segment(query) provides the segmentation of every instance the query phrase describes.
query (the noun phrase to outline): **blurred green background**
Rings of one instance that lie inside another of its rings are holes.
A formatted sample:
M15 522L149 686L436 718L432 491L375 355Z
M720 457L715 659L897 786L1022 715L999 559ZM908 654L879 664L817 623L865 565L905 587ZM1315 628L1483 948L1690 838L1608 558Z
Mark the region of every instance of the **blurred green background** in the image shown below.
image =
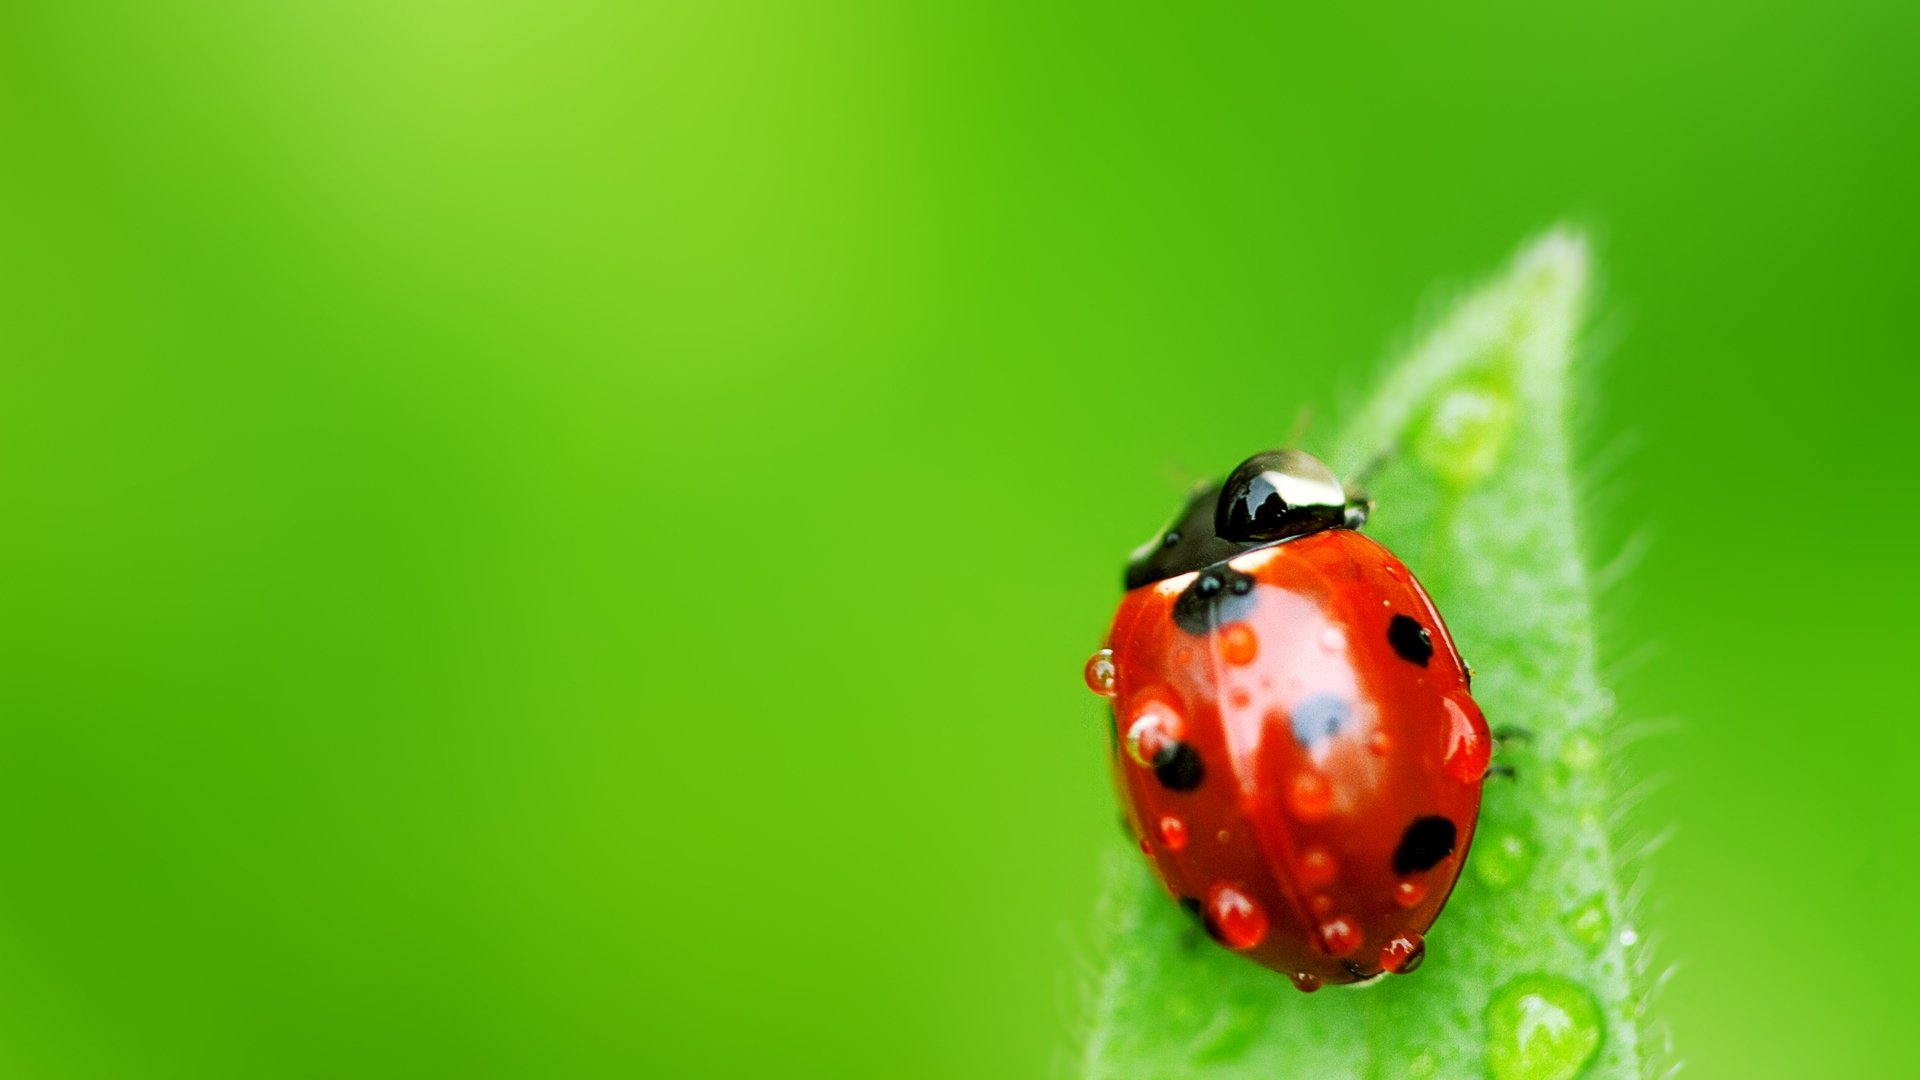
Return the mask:
M1626 720L1674 730L1639 744L1630 834L1674 833L1650 859L1643 923L1679 971L1655 1007L1696 1077L1883 1075L1905 1067L1916 876L1913 509L1916 10L1900 4L1389 4L1347 14L1270 5L11 2L0 11L0 1074L28 1077L755 1075L1044 1077L1064 1055L1095 946L1086 922L1114 825L1097 710L1078 674L1112 607L1123 553L1162 522L1188 481L1283 438L1307 404L1318 446L1397 341L1530 234L1567 216L1595 233L1605 288L1582 408L1595 559L1650 545L1607 596L1607 651Z

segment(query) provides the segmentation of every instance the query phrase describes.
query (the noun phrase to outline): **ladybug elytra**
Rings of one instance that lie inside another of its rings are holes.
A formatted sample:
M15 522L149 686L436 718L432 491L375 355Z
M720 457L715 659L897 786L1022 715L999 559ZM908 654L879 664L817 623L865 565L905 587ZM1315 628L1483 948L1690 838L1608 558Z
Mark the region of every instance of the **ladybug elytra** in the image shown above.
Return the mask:
M1302 990L1413 971L1425 956L1424 938L1454 886L1473 834L1491 751L1489 728L1469 692L1470 676L1431 600L1397 557L1359 532L1371 504L1347 491L1327 465L1305 453L1280 449L1248 458L1222 483L1196 493L1175 523L1132 556L1125 591L1104 646L1086 665L1088 685L1112 701L1114 779L1130 830L1168 890L1218 943L1288 977Z

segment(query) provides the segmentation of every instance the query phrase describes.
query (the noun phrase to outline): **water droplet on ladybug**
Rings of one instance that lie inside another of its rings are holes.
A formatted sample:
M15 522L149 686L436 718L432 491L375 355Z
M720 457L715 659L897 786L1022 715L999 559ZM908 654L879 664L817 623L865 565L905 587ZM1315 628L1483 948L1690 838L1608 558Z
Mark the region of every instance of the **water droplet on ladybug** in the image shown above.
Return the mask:
M1288 787L1287 798L1288 810L1296 819L1306 823L1314 823L1325 819L1331 811L1332 793L1327 781L1319 772L1307 768L1295 774Z
M1157 766L1173 753L1185 734L1185 725L1181 716L1159 700L1147 700L1139 709L1125 736L1125 743L1128 755L1137 764L1150 768Z
M1228 664L1241 666L1251 663L1258 655L1258 638L1254 631L1245 622L1234 622L1223 627L1219 633L1219 649L1222 659Z
M1380 966L1389 973L1410 974L1420 966L1425 957L1425 944L1420 934L1408 932L1396 936L1382 948L1379 959Z
M1404 879L1396 884L1394 891L1394 899L1397 905L1404 909L1417 906L1427 896L1427 888L1424 882L1413 879Z
M1266 937L1269 922L1265 913L1252 899L1230 885L1216 884L1210 889L1206 909L1209 923L1223 944L1235 949L1255 948Z
M1358 950L1362 942L1362 936L1352 920L1345 917L1337 917L1323 922L1318 929L1323 946L1329 955L1338 958L1350 956Z
M1149 841L1146 837L1142 836L1139 840L1138 846L1143 854L1151 856L1152 852Z
M1170 852L1179 852L1186 847L1188 840L1188 832L1185 823L1178 817L1167 815L1160 819L1158 826L1162 842Z
M1323 848L1312 846L1301 855L1299 866L1299 879L1302 886L1308 889L1319 889L1333 882L1338 874L1338 865L1333 856Z
M1117 670L1114 663L1112 650L1104 648L1095 652L1086 663L1084 670L1084 676L1089 689L1100 696L1110 698L1116 695L1115 685Z
M1296 989L1304 993L1312 993L1321 988L1322 982L1320 978L1310 973L1299 972L1289 975L1290 980Z
M1491 740L1484 718L1472 698L1452 693L1442 699L1448 718L1447 747L1442 765L1450 777L1464 784L1477 784L1485 777L1490 760Z
M1322 629L1318 637L1319 643L1323 649L1329 652L1340 652L1346 649L1346 634L1339 626L1329 625Z
M1309 901L1309 907L1316 916L1323 917L1330 915L1334 909L1334 902L1331 896L1324 894L1315 894Z
M1475 844L1471 862L1480 881L1492 889L1505 889L1524 879L1536 861L1537 853L1533 844L1523 835L1510 831L1501 831Z
M1375 730L1368 739L1368 748L1371 754L1377 757L1385 757L1390 753L1392 746L1392 739L1385 730Z
M1604 1017L1596 1000L1588 990L1563 976L1532 974L1513 979L1495 991L1487 1007L1487 1067L1494 1080L1570 1080L1580 1074L1595 1056L1603 1039Z

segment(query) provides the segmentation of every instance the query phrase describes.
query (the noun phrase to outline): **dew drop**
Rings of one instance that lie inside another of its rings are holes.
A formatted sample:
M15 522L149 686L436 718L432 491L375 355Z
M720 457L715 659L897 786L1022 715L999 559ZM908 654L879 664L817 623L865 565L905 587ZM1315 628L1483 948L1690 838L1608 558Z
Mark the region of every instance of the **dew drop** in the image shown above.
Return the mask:
M1561 754L1561 761L1574 773L1585 773L1591 771L1600 759L1600 750L1596 741L1589 735L1583 732L1576 732L1567 738Z
M1258 654L1258 638L1254 631L1245 622L1235 622L1222 627L1219 633L1219 647L1221 658L1231 665L1241 666L1252 662Z
M1580 985L1558 975L1530 974L1515 979L1498 988L1487 1006L1488 1068L1493 1080L1571 1080L1594 1058L1602 1039L1604 1023L1601 1011L1592 994Z
M1422 935L1408 932L1396 936L1382 948L1379 959L1380 966L1387 972L1398 974L1409 974L1416 970L1425 959L1426 949Z
M1448 718L1447 747L1442 766L1452 778L1464 784L1477 784L1486 776L1491 754L1491 740L1486 723L1479 709L1469 696L1451 693L1442 699Z
M1334 902L1331 896L1323 893L1312 896L1309 902L1310 908L1315 915L1323 918L1331 914L1334 909Z
M1180 852L1186 847L1188 840L1188 832L1185 823L1178 817L1167 815L1160 818L1158 827L1162 842L1170 852Z
M1115 684L1117 673L1112 650L1104 648L1095 652L1087 661L1084 670L1084 676L1089 689L1103 697L1111 698L1115 696Z
M1329 625L1322 629L1319 635L1319 642L1322 648L1329 652L1337 652L1344 651L1346 647L1346 634L1339 626Z
M1209 923L1222 943L1233 949L1247 949L1258 945L1265 937L1268 930L1268 920L1263 910L1250 898L1230 885L1216 884L1210 889L1206 909Z
M1177 713L1160 701L1150 699L1142 704L1127 732L1125 742L1128 754L1137 764L1151 768L1161 763L1167 755L1172 753L1185 734L1184 721Z
M1338 865L1333 856L1322 847L1313 847L1302 853L1299 864L1299 879L1302 886L1308 889L1320 889L1333 882L1338 875Z
M1375 757L1385 757L1390 753L1392 746L1392 739L1385 730L1376 730L1370 736L1368 742L1368 749Z
M1217 842L1221 844L1225 844L1230 843L1231 835L1228 829L1219 829L1216 835Z
M1323 946L1329 955L1337 958L1350 956L1359 949L1362 942L1362 936L1352 920L1345 917L1339 917L1328 920L1320 925L1319 932Z
M1610 930L1610 920L1604 896L1595 894L1566 914L1564 922L1572 937L1591 953L1598 951L1605 942Z
M1291 982L1298 990L1304 993L1312 993L1321 988L1322 982L1320 978L1310 973L1298 972L1289 976Z
M1505 889L1522 880L1532 868L1537 856L1534 846L1528 839L1519 833L1503 831L1475 844L1470 861L1474 864L1477 875L1484 884L1493 889Z
M1293 777L1287 792L1287 803L1290 813L1297 819L1306 823L1314 823L1325 819L1331 811L1331 790L1325 778L1317 771L1303 770Z
M1637 944L1640 939L1637 931L1630 927L1624 927L1619 935L1619 942L1624 947L1631 947Z
M1442 397L1432 408L1411 441L1413 454L1426 468L1458 488L1466 488L1485 477L1496 466L1512 427L1513 411L1510 395L1493 386L1460 387Z
M1152 856L1152 850L1149 841L1146 837L1142 836L1139 840L1139 848L1144 855Z
M1427 888L1424 882L1413 879L1404 879L1395 885L1394 898L1397 905L1404 909L1416 906L1427 896Z

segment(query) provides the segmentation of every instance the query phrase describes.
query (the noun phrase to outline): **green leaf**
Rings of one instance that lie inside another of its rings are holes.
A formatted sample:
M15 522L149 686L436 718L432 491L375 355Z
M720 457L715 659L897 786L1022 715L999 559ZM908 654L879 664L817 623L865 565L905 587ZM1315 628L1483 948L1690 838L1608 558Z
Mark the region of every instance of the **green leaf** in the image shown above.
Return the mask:
M1505 275L1459 302L1420 345L1394 367L1339 440L1330 459L1347 476L1363 470L1378 507L1368 529L1420 575L1476 670L1475 693L1492 725L1524 728L1532 739L1507 743L1498 756L1518 777L1488 780L1479 831L1454 896L1430 935L1427 963L1413 975L1302 996L1281 977L1218 948L1189 948L1188 922L1152 880L1136 853L1117 851L1099 913L1100 959L1079 1070L1085 1078L1493 1076L1497 1078L1640 1077L1644 1069L1639 1034L1638 942L1624 900L1609 818L1609 697L1597 680L1590 578L1577 544L1568 426L1570 370L1589 286L1588 250L1581 236L1561 230L1522 250Z

